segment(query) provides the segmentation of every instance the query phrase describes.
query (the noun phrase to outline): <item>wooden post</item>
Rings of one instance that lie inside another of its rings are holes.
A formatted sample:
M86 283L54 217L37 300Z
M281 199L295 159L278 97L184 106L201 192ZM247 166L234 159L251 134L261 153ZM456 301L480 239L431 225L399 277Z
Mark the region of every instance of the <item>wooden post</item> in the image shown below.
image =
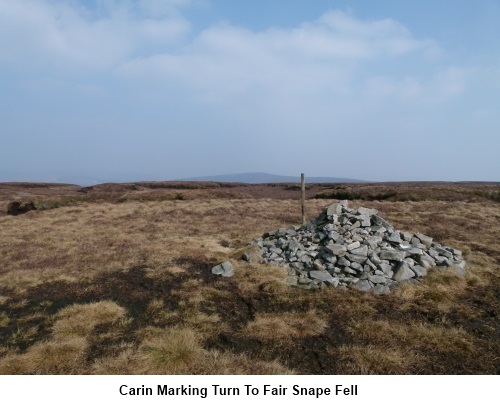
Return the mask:
M305 225L306 223L305 208L305 178L304 173L301 173L301 197L302 217L302 225Z

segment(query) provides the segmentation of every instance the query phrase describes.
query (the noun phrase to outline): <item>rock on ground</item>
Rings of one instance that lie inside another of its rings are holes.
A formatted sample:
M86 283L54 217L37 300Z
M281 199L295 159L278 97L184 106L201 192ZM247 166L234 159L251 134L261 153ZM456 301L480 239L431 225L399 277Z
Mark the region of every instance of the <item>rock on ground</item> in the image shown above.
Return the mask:
M266 233L252 242L252 248L257 249L260 262L287 268L289 275L287 284L306 289L318 289L330 286L384 294L388 293L392 287L402 282L416 282L427 274L428 269L432 267L450 267L460 275L465 275L465 263L460 250L439 244L427 235L396 230L392 224L379 216L377 210L363 207L351 210L346 204L334 203L323 210L317 218L300 227L293 226ZM227 277L235 273L229 261L212 268L212 272ZM244 255L244 259L248 260L249 255Z

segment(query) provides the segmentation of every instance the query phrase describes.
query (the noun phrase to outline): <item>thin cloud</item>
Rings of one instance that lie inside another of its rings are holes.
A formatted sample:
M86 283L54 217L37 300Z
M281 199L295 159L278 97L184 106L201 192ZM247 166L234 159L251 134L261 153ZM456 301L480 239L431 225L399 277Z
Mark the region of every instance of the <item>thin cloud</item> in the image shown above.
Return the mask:
M72 3L60 1L52 2L33 0L18 1L0 0L0 59L13 65L29 63L32 68L48 67L57 71L61 68L77 68L77 72L87 69L107 69L136 55L140 55L146 52L157 52L164 51L184 37L190 30L189 22L173 10L175 6L186 2L176 1L167 1L161 8L159 3L151 0L141 2L135 6L129 2L101 2L101 9L105 8L106 12L96 16L81 6L77 7ZM134 7L140 7L144 12L142 16L134 12Z
M382 96L409 92L408 80L393 79L365 78L371 74L362 71L374 63L392 68L408 63L399 61L402 57L425 58L425 54L440 49L433 41L414 39L408 29L393 20L367 21L360 20L343 11L328 11L316 21L291 29L273 29L257 32L227 24L210 27L197 35L192 42L173 52L151 55L125 62L116 70L118 76L127 79L154 83L154 86L169 85L171 81L183 83L198 99L213 101L230 96L251 96L258 89L267 98L274 99L292 95L302 97L306 100L325 97L346 96L359 96L361 91L370 93L380 88ZM427 84L419 82L423 79L411 79L418 82L412 86L423 90L413 90L414 97L426 91ZM359 82L367 82L367 88L360 87ZM433 81L431 75L424 80Z
M465 91L467 75L465 69L454 67L438 70L429 78L425 80L420 79L415 76L406 76L400 79L389 77L391 76L377 76L369 77L366 81L365 90L366 96L375 102L386 101L395 101L412 102L429 104L440 103Z

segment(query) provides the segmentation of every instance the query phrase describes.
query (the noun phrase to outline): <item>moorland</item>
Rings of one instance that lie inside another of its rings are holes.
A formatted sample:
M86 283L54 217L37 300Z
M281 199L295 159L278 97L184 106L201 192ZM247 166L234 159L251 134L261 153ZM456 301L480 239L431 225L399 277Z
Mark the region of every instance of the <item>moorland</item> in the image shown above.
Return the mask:
M240 260L249 242L265 232L301 223L300 192L299 184L249 184L204 182L140 182L82 187L68 184L0 183L0 374L499 374L500 368L500 183L383 183L315 184L307 185L306 215L311 219L332 202L347 199L351 207L373 207L398 229L424 233L439 242L461 250L467 263L465 278L451 271L434 269L419 283L403 283L384 296L332 287L313 292L287 286L285 269L257 263L245 263ZM237 273L229 279L211 275L211 267L230 259ZM16 200L34 209L15 215L7 214Z

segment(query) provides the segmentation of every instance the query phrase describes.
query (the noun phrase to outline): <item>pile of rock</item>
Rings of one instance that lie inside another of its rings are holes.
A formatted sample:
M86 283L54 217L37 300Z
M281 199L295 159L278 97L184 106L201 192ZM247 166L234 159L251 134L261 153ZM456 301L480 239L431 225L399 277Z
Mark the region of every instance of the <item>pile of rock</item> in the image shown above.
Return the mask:
M349 209L345 204L335 203L325 209L316 219L301 227L292 227L267 233L253 242L258 248L261 262L274 264L288 269L288 284L306 289L316 289L328 286L350 288L377 293L388 293L390 287L402 282L415 282L426 275L430 267L453 267L459 274L464 275L465 263L459 250L433 242L432 238L426 235L395 230L391 224L379 216L377 210L365 208ZM244 259L250 260L250 254L245 254Z

